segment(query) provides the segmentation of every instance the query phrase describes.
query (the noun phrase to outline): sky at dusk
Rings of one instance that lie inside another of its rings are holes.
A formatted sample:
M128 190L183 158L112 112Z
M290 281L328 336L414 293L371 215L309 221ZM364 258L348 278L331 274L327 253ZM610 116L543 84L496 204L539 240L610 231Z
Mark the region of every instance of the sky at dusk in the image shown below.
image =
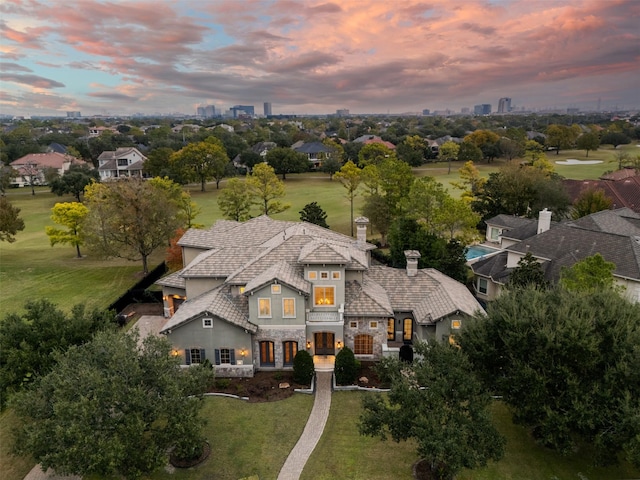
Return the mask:
M235 104L254 105L261 114L263 102L272 102L274 114L324 114L344 108L353 113L399 113L462 108L488 102L496 110L499 97L511 97L513 106L532 109L573 107L595 110L600 99L601 108L640 108L640 0L156 0L99 1L95 0L1 0L0 5L0 115L65 115L65 111L80 111L83 116L178 113L194 114L198 105L214 104L217 109L227 109Z

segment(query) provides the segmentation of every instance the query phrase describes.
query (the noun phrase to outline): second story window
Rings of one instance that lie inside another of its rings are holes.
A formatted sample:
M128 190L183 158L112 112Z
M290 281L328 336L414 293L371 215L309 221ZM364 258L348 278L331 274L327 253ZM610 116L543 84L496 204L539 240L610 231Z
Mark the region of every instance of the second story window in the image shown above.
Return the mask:
M259 309L258 314L259 317L268 318L272 317L271 316L271 299L269 298L259 298L258 301L258 305Z
M118 159L117 162L118 166L128 166L128 159L124 158L126 159Z
M290 318L296 317L295 316L295 298L283 298L283 317Z
M314 288L314 305L319 306L335 306L335 287L331 286L318 286Z

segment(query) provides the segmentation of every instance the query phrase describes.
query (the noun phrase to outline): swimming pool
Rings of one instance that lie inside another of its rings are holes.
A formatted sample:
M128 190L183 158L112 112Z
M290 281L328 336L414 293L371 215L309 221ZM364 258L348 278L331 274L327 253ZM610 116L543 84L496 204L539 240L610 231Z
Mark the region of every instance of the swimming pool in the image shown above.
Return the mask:
M472 245L467 247L466 257L467 261L473 259L492 253L496 252L499 250L494 248L488 247L481 245Z

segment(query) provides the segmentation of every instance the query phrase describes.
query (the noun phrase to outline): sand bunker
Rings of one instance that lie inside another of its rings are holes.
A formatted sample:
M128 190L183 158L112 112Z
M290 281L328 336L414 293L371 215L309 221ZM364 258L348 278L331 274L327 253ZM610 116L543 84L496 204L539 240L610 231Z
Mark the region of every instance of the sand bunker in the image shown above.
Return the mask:
M584 165L599 164L604 162L601 160L584 160L572 159L568 159L564 161L557 161L554 163L561 165Z

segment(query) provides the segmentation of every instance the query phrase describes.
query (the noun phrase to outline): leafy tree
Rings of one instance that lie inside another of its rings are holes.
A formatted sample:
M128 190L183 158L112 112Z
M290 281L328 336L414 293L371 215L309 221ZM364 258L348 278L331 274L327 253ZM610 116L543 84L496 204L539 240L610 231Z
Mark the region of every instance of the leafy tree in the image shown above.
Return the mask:
M451 182L452 186L457 189L462 190L461 198L466 201L471 202L475 196L479 194L483 189L486 182L486 178L481 177L479 170L474 164L473 161L468 161L459 170L460 178L460 182Z
M418 457L427 461L435 478L450 480L460 469L482 467L490 460L499 460L503 457L505 441L492 424L488 409L491 403L491 398L475 375L470 362L460 349L436 342L432 345L416 344L416 351L421 357L410 364L402 364L398 361L392 376L391 390L387 396L369 395L363 399L363 412L360 417L359 430L361 434L386 439L388 434L396 442L412 439L416 441Z
M561 149L567 149L572 147L577 137L577 132L570 127L563 125L552 124L547 127L545 132L547 136L546 142L547 146L556 150L557 155Z
M248 173L252 173L251 172L254 166L260 163L264 162L264 158L259 154L250 150L244 150L240 155L240 163L246 167Z
M364 167L368 165L378 165L386 158L396 158L395 152L382 143L370 143L363 146L358 153L358 163L360 167Z
M524 152L524 140L520 141L505 137L504 137L499 140L498 144L498 148L502 156L506 158L510 161L515 158L521 157Z
M237 178L232 178L227 182L226 186L222 191L218 197L218 204L221 211L226 218L237 221L247 221L250 217L250 212L254 202L253 194L247 183Z
M631 140L628 136L623 133L614 131L607 131L602 137L599 144L608 144L612 145L616 150L617 146L629 144Z
M482 189L475 197L471 204L474 211L480 215L483 220L499 214L510 214L514 215L532 217L545 207L553 211L555 218L562 218L567 212L569 205L569 198L562 184L560 177L549 174L543 170L533 167L522 167L518 165L507 164L497 172L490 173L489 177Z
M82 229L83 223L89 211L87 207L81 203L77 202L65 202L63 203L56 203L52 209L51 219L56 223L67 228L64 230L49 226L45 227L46 233L50 240L51 246L58 244L70 244L76 248L77 258L82 258L80 247L83 243L83 234Z
M204 141L190 144L180 150L173 155L172 160L182 174L185 179L199 181L201 185L201 191L204 192L208 180L214 179L217 187L228 171L229 159L224 147L220 141L214 137L209 137Z
M640 341L640 307L606 289L584 292L555 288L547 291L531 287L522 289L508 289L488 305L487 316L478 316L474 322L468 322L459 340L462 350L468 354L475 368L489 387L513 409L515 421L531 428L536 439L541 443L562 452L572 452L578 442L594 445L597 463L612 463L623 455L638 467L640 463L640 439L637 434L640 415L640 353L637 347Z
M429 267L438 268L441 260L445 254L446 245L447 241L429 232L426 227L415 219L404 217L399 217L394 220L391 226L388 237L389 239L389 254L392 266L396 268L404 268L406 265L406 258L404 252L407 250L416 250L420 252L421 256L418 262L419 269Z
M124 258L130 260L142 260L144 276L148 273L148 258L158 247L164 247L177 229L183 225L183 219L172 194L162 187L138 178L128 178L108 183L95 183L86 187L85 196L89 211L84 227L86 242L90 249L103 256Z
M349 385L353 384L357 376L359 367L359 363L352 350L348 347L344 346L338 353L335 358L335 370L336 382L340 385Z
M394 157L389 157L380 162L377 166L369 166L378 170L380 187L392 215L398 215L403 211L404 203L403 201L408 195L415 178L410 166Z
M460 146L458 143L451 141L447 141L440 146L438 150L438 157L440 160L444 160L448 161L448 175L451 171L451 160L457 160L460 150Z
M441 209L437 212L436 219L437 230L440 236L450 239L458 239L468 243L476 239L478 235L477 226L480 221L480 216L472 210L470 204L463 199L456 199L447 194L444 198L441 204Z
M631 159L630 154L624 151L617 151L614 155L615 160L618 164L618 170L620 170L626 166L629 162Z
M530 286L543 289L548 287L548 283L545 279L543 270L541 265L529 251L518 263L516 268L511 273L509 277L509 287L516 288L525 288Z
M21 209L13 206L9 200L4 196L0 196L0 241L6 241L10 243L15 242L15 236L19 230L20 231L24 230L25 226L23 219L19 215Z
M0 163L0 194L5 195L7 189L10 187L12 179L18 175L17 171L11 167Z
M347 192L347 197L350 201L351 223L351 236L353 236L354 220L354 200L357 194L357 190L362 180L362 170L350 160L333 176L336 178L342 183Z
M598 189L590 188L581 192L573 204L571 215L574 220L600 211L606 210L611 208L613 203L611 199L607 197L603 189Z
M308 171L310 167L309 161L306 155L289 148L276 147L268 151L266 155L266 161L274 170L277 175L282 175L282 180L286 180L286 174L295 173L300 173Z
M600 144L600 140L597 134L592 132L588 132L581 135L577 140L577 148L586 151L586 156L587 158L590 150L595 151L597 150Z
M381 236L381 242L382 246L387 246L387 235L393 221L393 217L388 203L384 197L379 193L373 193L365 197L362 212L363 215L368 218L371 224L372 228L376 230Z
M320 226L326 228L330 228L326 222L327 214L315 201L304 206L303 210L299 212L301 221L312 223Z
M572 267L562 267L560 277L560 285L564 288L572 292L579 291L588 292L598 290L616 290L616 285L613 273L616 268L615 264L604 259L601 254L597 253L595 255L587 257L577 262Z
M45 469L52 468L60 473L87 476L137 478L165 465L169 449L174 448L183 456L194 457L201 451L204 440L201 432L202 422L198 420L204 390L212 381L211 367L199 366L184 370L179 368L179 358L171 354L172 348L166 339L149 335L139 347L137 335L124 335L118 332L100 332L88 343L70 348L64 353L55 354L56 363L51 372L37 381L33 388L17 395L13 407L24 422L16 437L16 449L19 453L32 455Z
M165 261L167 268L171 271L176 271L184 267L183 263L182 248L178 244L179 241L184 234L186 229L180 228L176 230L175 235L170 241L170 245L167 249L165 257Z
M458 156L458 160L468 162L480 162L483 158L483 153L481 149L472 143L470 142L463 141L460 145Z
M482 157L487 159L489 162L499 155L498 143L500 139L500 135L488 130L478 129L463 138L463 142L472 144L479 148L482 153ZM471 158L464 158L464 160L474 160Z
M63 352L70 346L87 342L95 332L115 326L112 313L98 310L89 311L82 305L76 305L68 312L64 312L47 300L26 301L23 312L7 314L0 324L0 407L4 407L6 400L10 395L31 383L37 377L47 374L55 364L53 352Z
M166 177L155 177L147 181L154 187L165 191L167 195L178 209L180 223L187 228L201 228L204 226L194 222L195 218L201 213L201 208L193 201L189 192L184 190L180 185Z
M147 154L147 159L144 163L144 172L153 177L166 177L178 183L182 184L187 183L187 180L182 177L177 165L172 163L171 159L175 152L171 147L160 147L152 150Z
M73 164L62 176L57 178L50 182L51 192L59 196L67 194L72 194L79 203L81 200L81 196L84 192L84 188L91 183L100 181L100 177L98 171L86 164Z
M424 162L426 147L424 140L419 135L409 135L400 143L399 143L396 150L397 156L400 160L414 167L420 166Z
M455 238L450 238L446 244L442 255L439 260L436 268L442 273L465 285L468 282L471 271L469 267L466 264L467 260L466 256L467 248L462 242Z
M246 180L247 185L250 189L253 199L254 197L261 206L262 214L267 215L279 213L289 208L290 204L284 204L278 200L285 196L285 190L284 183L278 179L273 168L266 163L262 163L255 166L252 173Z

